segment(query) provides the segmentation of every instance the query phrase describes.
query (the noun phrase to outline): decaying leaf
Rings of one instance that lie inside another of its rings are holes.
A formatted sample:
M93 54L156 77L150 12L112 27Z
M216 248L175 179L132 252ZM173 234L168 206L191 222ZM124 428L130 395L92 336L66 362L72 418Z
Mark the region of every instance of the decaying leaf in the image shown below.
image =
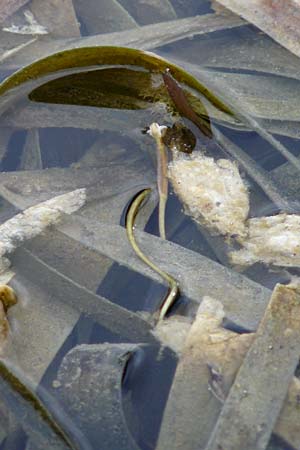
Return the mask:
M135 19L139 25L151 24L151 23L167 21L168 20L173 20L177 18L177 16L175 12L171 1L169 0L119 0L119 2Z
M190 157L179 155L169 164L169 177L173 185L174 190L185 206L189 214L197 221L206 225L211 229L216 230L222 235L229 236L235 235L241 238L246 236L246 230L245 223L249 210L249 201L247 189L239 173L237 165L228 160L222 159L216 161L212 158L195 152Z
M198 310L196 318L191 327L185 340L166 407L156 450L182 450L193 450L197 448L204 448L223 404L220 400L227 394L228 387L232 381L233 375L237 370L241 361L241 357L247 349L246 341L251 341L250 335L244 335L240 341L240 336L231 331L222 328L221 324L225 314L224 309L221 303L207 296L203 300Z
M300 4L299 0L249 0L245 2L237 0L218 0L218 2L244 18L258 27L292 52L299 56L300 56L300 47L299 42L300 36L299 31L300 9Z
M256 333L254 340L240 368L219 416L213 432L205 449L210 450L218 450L222 448L229 450L240 448L247 450L262 450L266 448L282 407L299 360L300 330L299 324L300 310L300 284L283 285L277 284L272 294L270 301Z
M8 308L9 308L17 303L17 297L14 291L10 286L6 285L0 285L0 354L3 354L3 349L6 343L9 331L9 325L7 317L7 312Z
M1 24L4 20L10 16L16 11L26 4L30 0L10 0L8 1L4 0L1 2L0 9L0 22Z
M124 415L122 403L121 384L126 364L132 353L139 349L135 344L96 344L94 345L81 345L74 348L64 357L55 382L59 396L64 402L64 408L78 427L85 432L89 439L91 448L97 448L101 442L101 448L124 450L138 450L138 447L130 433Z
M45 2L42 0L31 0L30 5L30 10L33 14L39 24L45 28L54 38L65 37L80 37L80 28L74 9L72 0L48 0Z
M231 253L231 259L234 264L241 265L250 265L256 262L261 262L278 266L295 267L300 267L300 216L295 214L280 214L273 216L249 219L248 224L249 234L242 244L244 248L240 250Z
M127 30L138 27L134 19L120 3L116 0L72 0L79 19L89 34L116 32L123 30Z
M26 433L32 440L34 444L34 449L41 450L45 447L45 439L50 448L60 450L64 450L77 448L77 445L85 448L86 440L81 431L76 429L68 419L59 404L42 389L43 396L52 406L53 410L51 413L36 394L30 379L20 372L7 361L0 360L0 397L18 421L22 426ZM68 423L68 434L60 425L59 420L62 420L65 424Z
M12 61L13 67L21 67L47 55L51 55L55 52L76 47L97 46L109 45L116 46L124 45L125 46L148 50L173 42L200 34L212 33L212 32L229 28L229 29L242 26L246 23L234 14L227 15L207 14L202 16L190 17L148 25L129 30L100 34L70 41L61 39L59 40L44 42L39 42L38 45L32 45L28 51L26 50Z
M238 334L222 328L222 320L225 314L222 304L209 297L205 297L200 306L195 321L182 337L187 336L184 343L178 344L176 327L173 336L177 347L181 348L180 358L164 415L157 448L166 450L177 449L193 450L197 448L204 448L208 441L230 389L245 356L255 338L255 334ZM297 397L300 393L300 381L294 377L290 383L286 400L277 421L274 432L295 448L299 448L300 442L300 434L298 425L300 413L297 402ZM168 334L168 342L172 342L172 334ZM164 341L165 336L161 334Z
M36 170L44 168L42 162L42 157L40 145L40 138L38 129L33 128L33 129L28 130L24 147L21 159L20 165L20 169L27 170Z

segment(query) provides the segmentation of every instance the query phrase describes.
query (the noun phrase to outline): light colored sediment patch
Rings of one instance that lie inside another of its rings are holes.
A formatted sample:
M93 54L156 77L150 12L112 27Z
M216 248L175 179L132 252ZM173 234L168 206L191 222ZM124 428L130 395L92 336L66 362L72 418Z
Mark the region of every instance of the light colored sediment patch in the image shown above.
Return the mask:
M228 160L224 159L214 160L214 158L208 157L203 155L199 152L195 152L192 156L187 156L177 155L169 165L169 177L176 193L185 206L187 213L191 215L195 220L218 232L223 235L231 236L233 235L243 239L247 233L245 222L247 218L249 210L249 198L246 186L240 175L236 164Z
M249 233L248 238L243 243L244 248L240 250L231 253L231 259L234 264L243 265L250 265L260 261L267 264L272 264L277 266L296 267L300 266L300 215L279 214L275 216L256 218L248 220Z

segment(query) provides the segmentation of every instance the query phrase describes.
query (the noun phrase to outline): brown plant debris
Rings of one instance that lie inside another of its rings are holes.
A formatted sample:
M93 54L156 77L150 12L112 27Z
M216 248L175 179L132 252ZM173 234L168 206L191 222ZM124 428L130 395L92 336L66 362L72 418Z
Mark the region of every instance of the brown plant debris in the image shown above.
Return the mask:
M300 16L300 0L249 0L245 1L235 0L218 0L218 2L240 16L252 23L271 36L275 40L292 52L300 57L300 30L299 26Z
M205 449L210 450L235 450L239 448L246 450L262 450L266 448L282 407L299 360L300 334L300 285L283 285L277 284L272 294L271 299L256 333L255 338L240 368L217 421L213 432Z
M0 23L2 23L6 18L10 17L13 13L17 11L29 1L30 0L2 0L0 3Z
M52 36L57 38L80 37L80 27L75 12L72 0L47 0L46 2L42 0L31 0L30 5L30 9L39 24L46 28Z
M0 285L0 355L7 340L8 335L9 331L9 325L6 313L9 308L17 303L17 297L15 292L10 286L6 285Z
M224 311L221 303L209 297L205 297L199 309L195 320L188 334L184 344L180 345L182 354L180 358L164 415L157 450L180 449L191 450L197 448L204 448L207 443L238 371L247 352L255 339L255 333L243 334L238 334L222 328L222 320L224 316ZM300 413L299 406L300 380L294 377L290 383L287 396L273 431L292 446L296 448L300 448L300 431L299 427ZM168 342L172 342L171 334L168 334ZM175 328L174 332L177 346L177 333Z

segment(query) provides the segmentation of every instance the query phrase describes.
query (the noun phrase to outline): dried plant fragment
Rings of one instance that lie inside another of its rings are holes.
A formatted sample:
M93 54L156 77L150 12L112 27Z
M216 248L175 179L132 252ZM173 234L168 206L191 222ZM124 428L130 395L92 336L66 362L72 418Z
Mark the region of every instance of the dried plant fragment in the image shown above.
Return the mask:
M131 434L124 414L122 384L127 363L134 354L139 352L139 346L135 344L120 344L102 343L104 344L81 345L74 347L66 354L58 371L58 377L55 383L57 390L58 397L62 399L65 411L77 428L82 431L83 435L88 436L89 443L88 447L82 446L78 448L97 449L136 450L140 449L135 442Z
M195 320L187 335L185 342L182 346L180 358L164 415L157 449L171 450L193 450L197 448L204 448L208 441L224 403L244 358L255 338L255 333L238 334L222 328L222 319L225 314L221 303L209 297L205 297L200 306ZM273 431L288 443L295 448L300 448L300 431L299 426L300 412L296 397L300 395L300 380L293 376L290 383L287 396ZM167 336L171 343L171 336Z
M30 5L30 9L39 24L49 31L53 37L57 38L80 37L80 30L72 0L48 0L45 2L42 0L31 0Z
M58 403L41 388L39 392L43 394L43 399L47 398L47 405L51 404L53 410L48 409L49 406L46 406L35 393L33 385L29 379L15 367L5 360L0 360L0 398L10 409L30 439L32 439L33 447L29 448L43 449L46 441L48 447L59 450L63 450L79 448L79 442L77 446L77 438L79 433L75 434L73 428L71 433L69 422L67 433L64 429L60 424L61 420L66 427L64 420L67 418Z
M10 286L6 285L0 285L0 354L1 354L8 337L9 329L9 325L7 317L7 311L9 308L17 303L17 297L15 292Z
M198 152L189 157L178 155L173 162L169 164L169 177L172 182L174 190L185 206L188 213L197 221L205 225L209 228L217 230L221 234L227 236L235 236L242 238L246 236L246 229L245 222L247 218L249 210L249 199L247 189L239 173L237 165L229 160L221 159L215 161L213 158L204 156Z
M228 8L235 13L241 16L261 29L286 48L298 56L300 56L300 34L299 30L300 10L300 4L299 0L247 0L247 2L236 0L218 0L219 3Z
M235 15L223 16L215 14L207 14L199 16L184 18L145 26L123 31L119 31L81 38L75 39L71 41L67 40L49 41L40 42L16 57L13 62L15 68L31 63L39 58L43 58L52 54L57 51L90 46L125 46L138 48L142 50L152 50L155 48L190 37L214 32L219 30L235 28L244 25L244 21ZM82 4L85 11L89 12L86 6L86 0ZM95 24L99 27L99 21L94 15ZM117 22L118 28L121 22ZM100 29L97 33L103 33ZM103 20L100 25L103 25ZM82 15L78 14L81 18Z
M230 253L231 259L234 264L243 265L250 265L256 262L261 262L278 266L293 267L300 267L300 215L279 214L275 216L256 218L249 219L248 223L249 229L249 234L247 238L243 243L244 248L238 251Z
M300 285L290 285L286 286L277 284L272 294L270 301L256 333L255 338L240 368L217 421L205 450L217 450L221 449L232 450L243 448L243 450L263 450L267 447L270 437L281 411L291 382L299 360L300 332L299 322L300 312Z
M0 258L0 272L6 269L8 265L7 259L3 258L5 254L12 252L26 240L33 238L43 231L47 226L55 224L60 218L63 213L71 214L79 209L85 203L86 197L86 193L85 189L77 189L77 190L58 196L27 209L23 212L18 214L1 225L0 226Z
M103 34L113 32L117 32L121 30L129 30L137 27L138 26L135 20L121 4L116 0L74 0L73 4L78 17L84 26L84 28L88 33L90 35L98 33Z
M25 5L30 0L2 0L0 6L0 23L1 23L6 19L16 12L19 9Z
M232 331L223 329L221 325L225 312L221 303L213 298L205 296L198 310L197 315L188 333L176 371L164 415L158 443L156 450L193 450L197 448L204 448L215 423L233 378L232 374L236 372L241 361L241 357L246 351L245 339ZM247 334L246 339L249 343L250 335Z

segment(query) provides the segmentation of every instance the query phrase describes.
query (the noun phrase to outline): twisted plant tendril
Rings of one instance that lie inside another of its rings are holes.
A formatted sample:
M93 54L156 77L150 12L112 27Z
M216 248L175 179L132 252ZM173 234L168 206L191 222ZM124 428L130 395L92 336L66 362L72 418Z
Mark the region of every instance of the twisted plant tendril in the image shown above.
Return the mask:
M179 294L179 285L177 280L154 264L142 251L137 244L134 232L135 220L138 213L146 197L150 194L151 190L152 189L148 188L140 192L133 200L128 210L126 218L126 230L128 239L133 249L139 258L153 270L157 273L168 283L169 287L168 293L164 299L160 308L159 316L159 320L162 320L178 296Z

